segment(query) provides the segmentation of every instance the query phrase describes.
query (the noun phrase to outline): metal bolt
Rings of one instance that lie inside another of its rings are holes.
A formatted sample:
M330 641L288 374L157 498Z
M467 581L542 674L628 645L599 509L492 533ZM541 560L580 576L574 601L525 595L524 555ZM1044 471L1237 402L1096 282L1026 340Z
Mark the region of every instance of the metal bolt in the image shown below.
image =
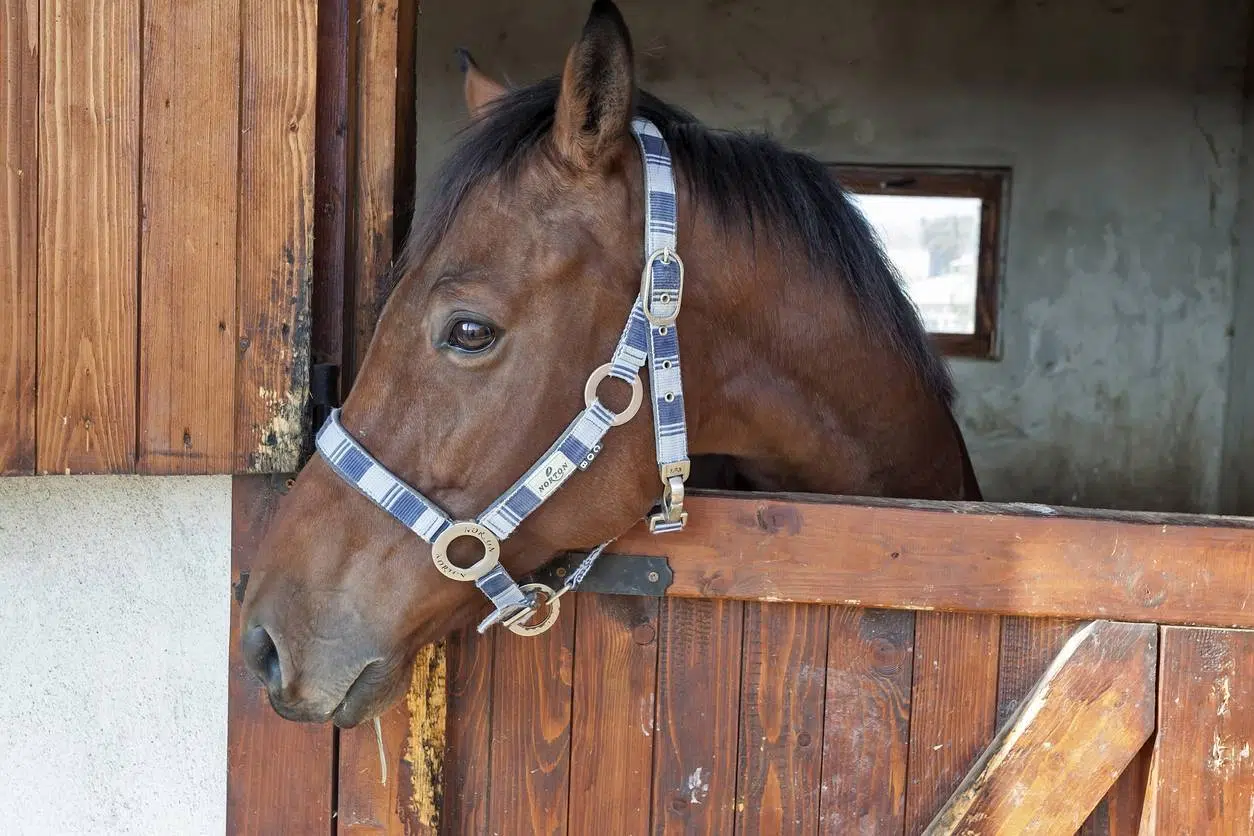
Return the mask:
M648 581L652 583L657 583L660 579L659 573L655 571L650 571L647 575Z
M563 567L557 567L555 574L560 578L566 576L567 570Z

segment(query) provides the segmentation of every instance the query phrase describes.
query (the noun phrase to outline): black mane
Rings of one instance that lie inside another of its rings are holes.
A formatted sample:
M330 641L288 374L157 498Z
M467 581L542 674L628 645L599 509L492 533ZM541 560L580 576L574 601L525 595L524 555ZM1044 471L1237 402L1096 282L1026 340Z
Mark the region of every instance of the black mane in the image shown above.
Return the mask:
M817 276L839 275L847 282L864 315L881 327L893 346L907 356L928 387L949 405L954 389L946 366L933 351L926 330L869 225L822 163L810 156L788 150L766 136L708 129L685 111L640 90L635 111L658 126L670 149L679 177L684 178L695 200L710 208L723 224L753 227L758 224L775 225L803 249ZM553 124L560 79L551 78L506 93L485 116L468 128L429 186L427 206L416 216L398 267L423 257L446 232L466 195L481 181L499 175L511 180L541 147Z

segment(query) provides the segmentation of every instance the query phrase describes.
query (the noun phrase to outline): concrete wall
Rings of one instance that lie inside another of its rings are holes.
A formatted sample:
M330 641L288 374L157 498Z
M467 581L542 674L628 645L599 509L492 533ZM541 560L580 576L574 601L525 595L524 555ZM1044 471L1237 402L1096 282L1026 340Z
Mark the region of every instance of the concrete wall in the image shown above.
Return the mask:
M1238 194L1247 11L1245 0L1123 0L1119 2L867 0L797 0L771 4L741 0L619 0L634 35L643 84L717 126L761 129L830 161L1012 166L1000 360L955 362L961 419L987 497L1141 509L1213 510L1217 508L1233 297L1234 221ZM419 20L419 176L430 173L464 113L453 46L467 45L489 72L523 83L556 72L588 9L584 0L547 0L541 14L533 4L480 0L472 4L426 4Z
M230 477L36 477L0 479L0 758L0 830L7 834L221 834L225 830L228 632L230 581Z

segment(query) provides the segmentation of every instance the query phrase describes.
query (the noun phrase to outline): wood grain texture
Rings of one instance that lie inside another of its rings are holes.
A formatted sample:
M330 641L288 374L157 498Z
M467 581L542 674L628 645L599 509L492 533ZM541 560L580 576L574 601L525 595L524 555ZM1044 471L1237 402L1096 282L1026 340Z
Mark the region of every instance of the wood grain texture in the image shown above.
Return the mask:
M239 278L237 296L235 448L238 469L254 472L285 472L298 468L306 433L305 407L308 396L310 311L309 297L314 211L314 150L317 0L273 0L242 4L242 58L239 166Z
M649 537L646 527L635 527L612 547L617 554L668 556L675 576L667 595L748 599L1075 618L1099 617L1142 622L1254 626L1254 599L1244 593L1254 582L1254 519L1062 510L1031 506L778 496L731 496L702 493L689 498L690 521L685 531L668 538Z
M909 612L832 607L829 614L820 823L819 833L870 835L902 832L904 824L915 625L915 615Z
M137 273L140 81L139 0L102 4L49 0L41 4L39 174L38 319L38 471L42 473L133 472L135 464L136 412Z
M356 78L350 89L356 95L353 103L352 190L355 211L350 221L348 267L354 293L351 338L354 375L364 357L384 302L391 288L390 268L394 252L397 103L398 29L399 0L377 0L362 3L356 24L355 53ZM344 384L351 385L352 376Z
M915 650L911 705L912 710L906 804L905 834L919 834L939 810L995 733L1000 619L993 616L944 613L918 613L916 620Z
M1086 625L1071 637L965 778L946 805L924 832L930 836L977 832L985 834L1046 834L1075 832L1147 740L1154 729L1157 643L1157 625L1096 621Z
M441 831L446 836L487 836L492 751L491 747L493 708L493 667L496 630L480 637L473 629L466 629L452 635L448 642L448 710L446 756L443 768L443 797Z
M1149 776L1150 764L1156 736L1152 736L1128 765L1095 814L1100 813L1104 805L1105 819L1094 822L1095 815L1080 829L1081 836L1134 836L1138 833Z
M828 609L811 605L749 603L745 607L738 754L736 834L814 833L818 826L822 756Z
M372 723L364 723L354 728L340 731L339 756L336 768L338 779L337 806L337 832L345 834L387 834L391 836L404 836L405 830L398 813L398 797L404 782L401 766L406 747L409 724L409 713L405 700L400 700L380 717L387 765L386 783L384 784L375 730Z
M669 599L662 603L658 674L658 702L655 746L652 825L654 834L704 834L716 836L733 832L735 805L743 611L743 603Z
M626 836L649 836L658 644L658 598L581 594L576 632L572 724L570 803L567 833L611 833Z
M39 66L39 5L25 0L2 0L0 11L4 24L0 31L0 75L4 79L0 97L0 159L4 160L0 197L0 475L33 474L36 466L36 436L37 254Z
M1153 781L1146 803L1152 828L1141 832L1190 836L1254 833L1254 677L1254 632L1163 627L1159 675L1159 709L1156 763L1151 769Z
M237 259L237 194L240 7L238 0L145 0L143 7L144 59L140 252L140 377L137 470L149 474L233 472L234 459L235 298Z
M315 130L315 208L313 246L313 291L311 295L311 350L313 362L343 365L345 282L345 246L347 214L346 197L348 170L348 57L350 39L349 0L318 0L318 41Z
M561 616L549 631L531 638L501 631L497 636L493 677L493 702L488 833L564 834L567 822L570 773L570 734L574 640L579 603L576 596L563 599Z
M229 657L228 716L227 833L233 836L270 836L277 833L327 834L331 827L333 768L332 755L333 730L329 726L300 724L281 719L270 707L263 688L247 669L239 651L239 595L233 598ZM277 508L283 482L280 476L238 476L233 479L232 496L233 514L232 575L238 583L241 574L249 571L258 545Z

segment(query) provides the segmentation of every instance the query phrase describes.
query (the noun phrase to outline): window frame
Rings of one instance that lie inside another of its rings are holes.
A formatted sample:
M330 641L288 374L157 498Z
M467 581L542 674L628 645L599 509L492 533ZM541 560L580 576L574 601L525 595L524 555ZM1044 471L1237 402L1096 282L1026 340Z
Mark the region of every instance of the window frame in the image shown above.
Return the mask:
M979 198L981 203L977 266L974 333L928 332L942 354L955 357L996 360L1000 355L998 338L1000 286L1004 263L1004 227L1010 176L1010 169L1002 167L951 167L828 163L827 167L846 191L867 195Z

